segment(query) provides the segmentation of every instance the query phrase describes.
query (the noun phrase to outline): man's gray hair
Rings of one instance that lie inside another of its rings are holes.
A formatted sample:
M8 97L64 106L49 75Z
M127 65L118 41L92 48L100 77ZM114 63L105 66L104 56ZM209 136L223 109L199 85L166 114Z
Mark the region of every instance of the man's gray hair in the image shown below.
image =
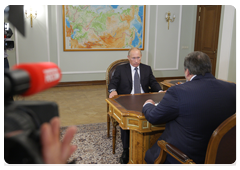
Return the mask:
M140 49L136 47L131 48L128 52L128 56L130 56L130 52L133 50L139 50L141 54L142 57L142 53Z
M194 51L196 52L189 53L188 56L185 57L184 64L184 68L185 70L188 69L190 74L195 75L205 75L205 73L211 73L212 69L211 61L208 55L204 53L199 51Z

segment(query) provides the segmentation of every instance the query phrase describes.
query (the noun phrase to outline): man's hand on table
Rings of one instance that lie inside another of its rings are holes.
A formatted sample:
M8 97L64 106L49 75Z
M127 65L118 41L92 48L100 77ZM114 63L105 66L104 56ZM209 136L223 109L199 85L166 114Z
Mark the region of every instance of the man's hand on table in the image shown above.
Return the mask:
M113 91L109 94L109 98L111 98L119 94L115 91Z
M159 93L164 92L168 91L167 90L163 91L164 90L160 90Z
M155 105L155 103L152 99L148 99L144 104L143 106L145 106L145 104L150 103L154 105Z

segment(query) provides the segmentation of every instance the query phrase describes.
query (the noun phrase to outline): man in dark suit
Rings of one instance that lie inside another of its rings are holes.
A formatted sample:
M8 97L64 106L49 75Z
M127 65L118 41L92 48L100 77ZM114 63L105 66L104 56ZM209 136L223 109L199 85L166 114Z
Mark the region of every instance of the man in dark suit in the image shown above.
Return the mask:
M129 50L128 55L128 59L130 63L131 64L126 64L118 66L115 71L113 76L108 87L109 94L109 98L111 98L116 95L125 94L146 93L150 92L149 91L149 87L151 88L151 92L157 92L161 91L161 88L159 84L156 80L152 72L152 70L150 66L141 63L141 59L142 55L140 50L137 48L133 48ZM121 128L121 137L123 145L123 151L122 155L120 159L120 163L124 164L128 163L129 159L129 130L122 130Z
M199 52L191 52L185 59L184 63L186 83L174 86L169 88L160 103L156 107L155 104L152 100L147 100L143 107L143 112L147 120L152 124L159 124L166 123L165 130L158 140L163 140L174 145L184 153L196 163L204 163L208 142L214 130L226 119L236 112L236 84L223 81L216 79L211 73L211 62L209 58L205 53ZM156 143L146 152L145 159L146 163L153 163L159 155L160 149ZM180 163L169 155L168 154L165 163Z

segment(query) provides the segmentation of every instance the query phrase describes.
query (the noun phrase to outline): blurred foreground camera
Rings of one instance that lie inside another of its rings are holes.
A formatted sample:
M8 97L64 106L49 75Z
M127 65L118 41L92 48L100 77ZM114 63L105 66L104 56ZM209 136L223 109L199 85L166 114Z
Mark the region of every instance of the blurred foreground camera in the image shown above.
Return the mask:
M42 157L40 135L40 128L43 123L48 122L54 117L59 115L57 104L53 102L41 101L13 101L10 96L19 95L26 96L34 94L54 86L61 80L61 71L55 63L47 62L43 62L41 63L25 63L14 66L12 70L4 69L4 158L6 163L15 164L29 164L44 163ZM25 37L25 29L23 9L23 5L10 5L5 8L4 15L9 22ZM4 23L4 51L14 49L14 41L11 40L13 33L8 23Z
M21 64L14 66L12 70L4 69L4 157L6 162L12 164L29 164L44 163L42 159L41 147L40 134L40 128L43 123L48 122L55 116L59 116L57 104L53 102L43 101L13 101L9 100L9 97L15 95L21 95L26 96L34 94L56 85L60 81L61 77L61 71L55 63L47 62L42 62L40 63L29 63Z
M14 48L14 41L8 40L4 40L4 49L9 49Z
M39 130L41 125L45 122L49 122L53 117L58 116L58 108L57 104L53 102L37 101L16 101L14 102L8 102L4 107L4 157L6 162L10 164L29 164L44 163L42 159L41 149L40 136Z
M9 29L9 23L4 23L4 50L9 49L7 50L14 48L14 41L11 40L11 38L13 34L12 30L11 29L10 27Z

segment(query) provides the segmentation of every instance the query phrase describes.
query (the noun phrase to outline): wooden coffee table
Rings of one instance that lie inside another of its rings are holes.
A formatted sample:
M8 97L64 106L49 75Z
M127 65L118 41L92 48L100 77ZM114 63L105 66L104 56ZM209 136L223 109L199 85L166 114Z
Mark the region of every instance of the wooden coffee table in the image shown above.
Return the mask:
M162 86L163 90L164 91L171 87L171 86L175 86L177 84L181 84L186 82L186 79L173 79L169 80L165 80L161 82L160 82Z

